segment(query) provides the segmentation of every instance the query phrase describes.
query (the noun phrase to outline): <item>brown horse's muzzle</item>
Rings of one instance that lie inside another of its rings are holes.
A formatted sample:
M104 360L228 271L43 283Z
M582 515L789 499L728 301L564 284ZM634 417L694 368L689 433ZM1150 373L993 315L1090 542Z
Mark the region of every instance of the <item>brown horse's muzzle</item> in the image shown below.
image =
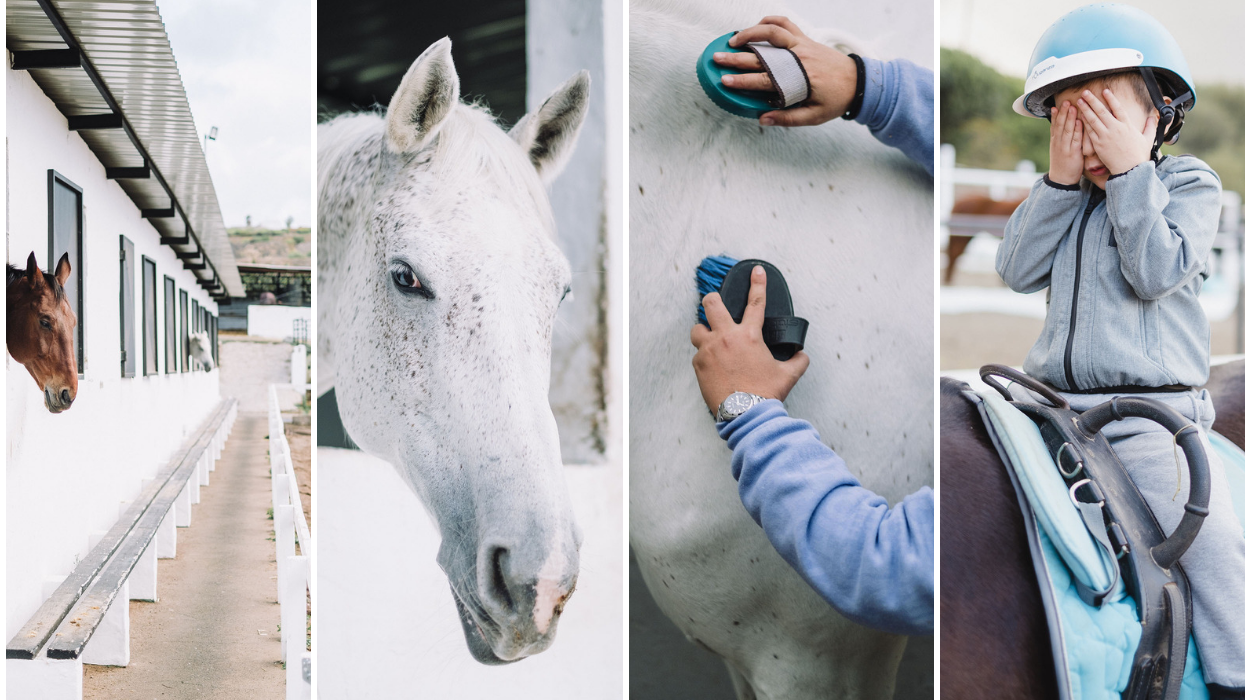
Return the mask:
M45 386L43 392L45 405L50 412L55 413L59 413L70 408L76 396L76 387L71 387L55 388L51 386Z

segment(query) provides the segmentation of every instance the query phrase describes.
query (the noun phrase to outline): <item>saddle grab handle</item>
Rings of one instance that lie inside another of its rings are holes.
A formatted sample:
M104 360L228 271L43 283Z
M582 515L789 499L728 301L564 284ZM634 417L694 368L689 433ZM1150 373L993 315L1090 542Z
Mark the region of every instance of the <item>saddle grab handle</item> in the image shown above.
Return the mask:
M1091 439L1110 422L1132 417L1141 417L1157 423L1174 435L1187 460L1190 479L1188 500L1184 507L1184 515L1174 531L1162 542L1151 549L1152 557L1161 568L1170 569L1188 549L1197 535L1208 512L1210 485L1209 466L1200 430L1174 409L1150 399L1127 397L1118 397L1085 412L1075 419L1078 428Z
M1052 404L1055 408L1070 409L1069 403L1052 388L1020 371L1005 365L997 364L989 364L980 368L979 374L983 382L995 390L1009 402L1015 400L1009 390L991 377L1002 377L1012 382L1025 387L1040 395Z

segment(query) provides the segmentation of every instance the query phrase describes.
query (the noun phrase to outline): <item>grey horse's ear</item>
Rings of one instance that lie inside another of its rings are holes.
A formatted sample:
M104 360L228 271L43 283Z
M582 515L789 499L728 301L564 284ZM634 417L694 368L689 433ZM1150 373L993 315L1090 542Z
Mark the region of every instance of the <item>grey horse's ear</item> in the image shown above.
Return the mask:
M550 184L562 170L572 152L589 107L590 78L588 71L582 70L554 91L537 111L524 116L509 132L512 137L524 150L545 184Z
M416 151L428 143L459 101L459 80L451 56L451 40L445 36L427 48L408 69L387 109L387 142L392 151L399 153Z

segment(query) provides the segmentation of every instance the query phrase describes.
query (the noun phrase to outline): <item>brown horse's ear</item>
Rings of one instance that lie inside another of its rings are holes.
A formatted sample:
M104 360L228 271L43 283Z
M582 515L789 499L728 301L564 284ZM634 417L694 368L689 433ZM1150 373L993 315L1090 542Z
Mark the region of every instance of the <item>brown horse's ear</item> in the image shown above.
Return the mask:
M26 274L27 283L31 289L36 289L44 283L42 271L39 269L36 258L35 253L32 251L28 258Z
M68 253L64 253L58 262L55 271L55 276L59 284L64 286L71 272L71 267L68 256Z

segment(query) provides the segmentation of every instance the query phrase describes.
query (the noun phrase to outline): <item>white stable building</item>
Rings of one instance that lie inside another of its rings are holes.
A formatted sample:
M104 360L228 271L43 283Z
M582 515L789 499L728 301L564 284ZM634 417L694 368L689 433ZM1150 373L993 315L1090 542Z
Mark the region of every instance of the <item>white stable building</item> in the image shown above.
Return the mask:
M23 268L32 250L44 269L68 252L73 271L65 290L77 317L78 394L71 409L55 416L45 409L41 392L23 367L7 357L6 619L8 698L72 698L74 673L81 697L81 664L93 662L91 643L84 654L71 650L51 659L63 618L42 621L53 641L14 649L38 615L48 615L46 601L83 570L82 563L103 556L96 543L113 531L124 534L81 594L92 594L109 571L132 572L114 560L136 545L143 554L133 571L150 570L151 585L120 585L103 627L122 623L128 598L155 599L155 553L174 554L174 511L157 487L179 491L178 507L195 496L229 427L216 370L207 371L190 357L188 334L206 331L216 357L217 300L245 295L182 82L158 8L152 0L80 3L57 0L8 0L7 7L6 260ZM124 666L129 654L114 630L110 649L97 644L95 662ZM164 506L170 517L153 521L148 503ZM150 521L162 523L157 535L143 530Z

